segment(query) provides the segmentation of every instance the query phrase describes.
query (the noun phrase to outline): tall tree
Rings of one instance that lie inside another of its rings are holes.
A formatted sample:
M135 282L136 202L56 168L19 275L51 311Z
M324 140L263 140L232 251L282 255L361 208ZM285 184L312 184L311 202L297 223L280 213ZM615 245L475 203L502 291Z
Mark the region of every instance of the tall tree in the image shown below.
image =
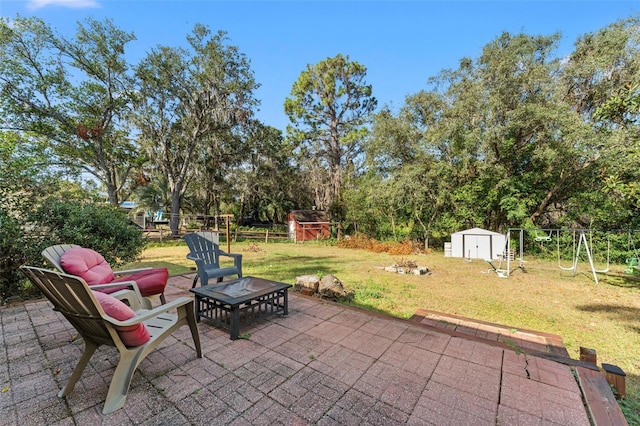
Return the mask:
M372 95L372 86L365 82L366 68L359 63L350 61L348 56L338 55L332 58L328 58L314 65L308 65L293 85L290 96L285 100L284 109L292 124L287 129L287 137L299 146L301 158L309 159L307 166L310 180L314 183L316 207L323 209L330 209L340 202L343 174L352 164L361 153L361 142L367 130L366 125L377 105L377 101Z
M394 232L394 238L400 237L395 232L396 227L402 228L407 236L417 237L428 247L430 238L433 232L438 230L442 215L446 213L454 201L453 197L457 189L456 169L463 164L457 161L454 143L445 143L434 131L442 120L448 118L443 112L447 105L443 98L438 93L422 91L406 98L405 104L395 117L387 108L377 115L374 121L372 136L366 143L367 163L370 171L379 175L381 182L369 181L370 187L367 191L371 200L370 204L382 206L382 210L377 216L381 218L387 216Z
M56 34L41 19L19 17L13 20L0 19L0 127L28 134L34 134L44 138L51 151L55 166L91 174L104 184L110 202L116 206L125 195L131 171L140 164L136 148L130 139L124 116L130 107L131 81L124 55L125 47L135 37L115 27L111 21L100 22L90 19L79 25L74 39L68 39Z
M284 223L287 212L301 205L309 205L310 200L304 200L305 191L297 191L300 186L298 176L293 164L293 150L291 144L284 139L280 130L265 125L255 120L246 135L247 144L251 149L251 153L234 173L237 181L236 193L239 194L239 214L240 218L249 217L255 220Z
M253 97L253 90L257 88L248 60L235 46L229 45L225 32L214 34L205 26L196 24L191 35L187 37L189 49L161 46L154 49L144 58L137 68L139 83L135 114L132 119L140 133L140 140L152 161L167 180L171 196L170 217L171 232L177 235L183 198L199 164L209 164L221 158L217 156L205 157L209 144L234 127L250 119L256 102ZM223 166L215 168L222 174Z
M584 181L585 191L577 193L573 199L578 215L601 227L637 227L640 208L640 190L638 186L640 175L638 164L640 157L640 89L640 17L636 16L615 22L597 31L585 35L576 40L574 52L566 59L561 75L566 101L597 132L597 138L591 149L598 154L600 166Z

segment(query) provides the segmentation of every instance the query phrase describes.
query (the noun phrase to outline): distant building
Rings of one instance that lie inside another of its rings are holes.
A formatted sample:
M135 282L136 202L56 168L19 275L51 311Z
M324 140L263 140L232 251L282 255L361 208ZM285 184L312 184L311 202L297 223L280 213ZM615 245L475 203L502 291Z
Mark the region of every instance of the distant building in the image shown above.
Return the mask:
M504 253L506 249L505 245L506 239L505 235L495 232L479 228L472 228L451 234L450 256L455 257L473 259L497 259ZM445 246L445 255L447 255L447 250Z
M330 219L328 213L324 211L314 210L295 210L289 212L287 216L289 236L294 242L300 242L317 239L325 239L330 237Z

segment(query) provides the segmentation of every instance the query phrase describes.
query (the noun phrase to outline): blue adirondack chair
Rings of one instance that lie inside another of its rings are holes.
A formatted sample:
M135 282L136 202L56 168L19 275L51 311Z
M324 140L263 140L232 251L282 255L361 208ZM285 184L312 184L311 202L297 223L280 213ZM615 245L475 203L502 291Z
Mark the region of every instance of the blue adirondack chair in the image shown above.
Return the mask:
M192 287L194 289L199 279L202 286L208 285L209 280L215 278L217 282L221 282L224 277L237 275L238 279L242 277L242 254L228 253L220 249L218 242L218 234L215 232L197 232L184 235L184 238L190 250L186 257L196 262L197 270L197 274L193 282ZM233 259L233 266L225 267L220 267L220 257L228 257Z

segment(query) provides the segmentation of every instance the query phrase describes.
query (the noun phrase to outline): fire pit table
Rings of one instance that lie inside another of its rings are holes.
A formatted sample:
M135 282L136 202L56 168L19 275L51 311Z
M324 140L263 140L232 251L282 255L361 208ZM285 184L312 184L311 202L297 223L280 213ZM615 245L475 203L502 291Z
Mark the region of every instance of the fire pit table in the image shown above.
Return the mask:
M238 339L241 325L247 326L265 317L279 313L288 315L288 290L292 285L254 277L244 277L235 280L198 287L189 290L195 295L195 314L197 321L204 318L223 328L228 329L232 340Z

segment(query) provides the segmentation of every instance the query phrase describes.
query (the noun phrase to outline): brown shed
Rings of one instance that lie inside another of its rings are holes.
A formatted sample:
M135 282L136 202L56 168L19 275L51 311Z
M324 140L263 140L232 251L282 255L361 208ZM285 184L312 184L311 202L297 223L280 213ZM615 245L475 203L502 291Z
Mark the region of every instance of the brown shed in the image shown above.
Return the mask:
M300 242L308 240L330 238L330 221L328 213L324 211L314 210L295 210L289 212L287 219L289 226L289 235L292 240L296 242Z

